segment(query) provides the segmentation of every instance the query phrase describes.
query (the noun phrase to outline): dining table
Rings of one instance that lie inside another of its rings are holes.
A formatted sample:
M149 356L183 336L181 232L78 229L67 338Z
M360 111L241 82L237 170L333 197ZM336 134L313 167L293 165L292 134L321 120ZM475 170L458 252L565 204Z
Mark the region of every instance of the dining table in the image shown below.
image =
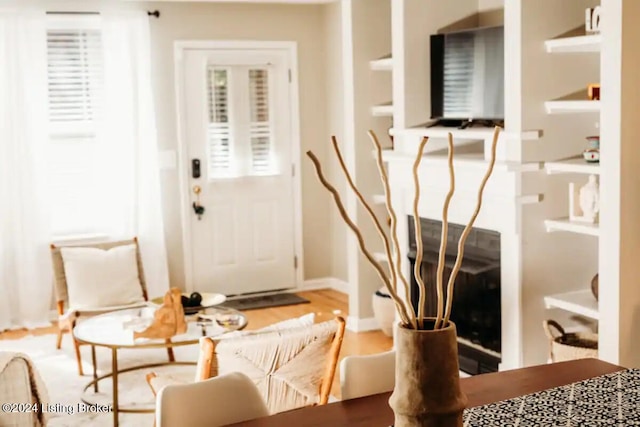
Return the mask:
M593 358L561 362L477 375L460 379L461 388L468 398L467 408L473 408L563 386L625 370L625 368ZM378 394L321 405L307 407L230 425L236 427L281 427L285 426L306 427L390 427L394 420L393 412L388 403L391 392Z

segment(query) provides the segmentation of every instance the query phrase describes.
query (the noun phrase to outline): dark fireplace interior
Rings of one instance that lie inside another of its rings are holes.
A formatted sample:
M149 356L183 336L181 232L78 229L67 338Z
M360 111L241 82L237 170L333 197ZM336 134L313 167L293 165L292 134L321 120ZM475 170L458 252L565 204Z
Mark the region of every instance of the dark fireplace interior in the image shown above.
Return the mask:
M500 257L500 233L473 227L465 243L463 263L455 281L451 319L456 325L458 336L459 362L461 370L471 375L497 371L501 356ZM437 309L436 278L442 228L440 221L421 218L421 229L423 245L423 258L421 264L421 274L427 290L425 315L435 318ZM456 258L458 242L464 229L463 225L449 224L443 281L443 294L446 295L446 285ZM409 216L409 258L411 266L411 295L412 303L417 312L419 292L417 283L413 274L416 258L416 241L413 217Z

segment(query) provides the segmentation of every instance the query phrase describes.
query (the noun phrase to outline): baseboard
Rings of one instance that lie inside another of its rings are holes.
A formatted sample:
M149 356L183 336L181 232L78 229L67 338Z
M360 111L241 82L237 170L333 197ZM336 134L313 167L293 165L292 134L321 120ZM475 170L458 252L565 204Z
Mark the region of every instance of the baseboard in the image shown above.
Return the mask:
M298 290L301 291L308 291L326 289L331 289L341 293L348 294L348 283L340 279L329 277L321 278L305 280L302 285Z
M362 319L352 316L348 316L346 323L347 330L354 332L364 332L369 331L380 330L380 327L376 319L372 317Z

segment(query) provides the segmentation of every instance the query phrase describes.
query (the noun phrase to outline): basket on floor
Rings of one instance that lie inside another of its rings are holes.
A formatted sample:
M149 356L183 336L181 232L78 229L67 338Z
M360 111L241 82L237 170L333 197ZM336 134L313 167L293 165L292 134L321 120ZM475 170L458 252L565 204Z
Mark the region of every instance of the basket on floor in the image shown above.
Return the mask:
M598 358L598 336L596 333L588 332L566 333L562 326L553 320L545 320L543 323L544 330L550 342L550 357L552 362L556 362L587 358Z

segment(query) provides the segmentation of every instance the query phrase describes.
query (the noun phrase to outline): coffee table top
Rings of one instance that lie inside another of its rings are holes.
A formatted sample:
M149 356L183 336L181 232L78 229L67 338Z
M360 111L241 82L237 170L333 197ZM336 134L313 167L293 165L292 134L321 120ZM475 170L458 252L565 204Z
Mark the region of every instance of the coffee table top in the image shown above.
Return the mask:
M247 319L242 313L236 310L225 308L211 308L206 310L200 315L186 316L187 326L186 333L173 336L168 340L163 339L133 338L133 332L143 330L150 324L156 306L149 306L141 308L121 310L91 317L84 320L80 320L73 330L74 337L82 343L113 348L125 347L130 348L174 347L199 343L200 338L204 336L218 336L228 332L244 329L247 325Z

